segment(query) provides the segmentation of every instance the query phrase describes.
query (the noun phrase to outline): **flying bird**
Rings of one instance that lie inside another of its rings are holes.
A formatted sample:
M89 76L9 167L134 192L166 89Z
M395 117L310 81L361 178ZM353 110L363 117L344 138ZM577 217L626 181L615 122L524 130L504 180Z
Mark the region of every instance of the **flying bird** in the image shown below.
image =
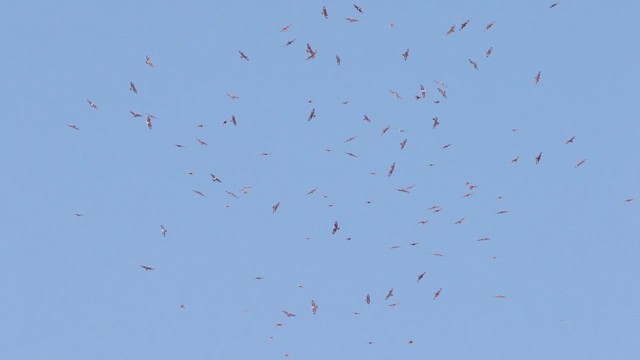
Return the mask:
M502 210L500 211L499 211L495 214L505 214L509 212L506 210Z
M485 54L487 58L491 56L493 49L493 47L490 47L486 52Z
M454 224L462 224L462 223L465 219L464 217L454 222Z
M583 165L586 161L586 159L582 159L584 160L580 160L575 166L575 168L577 168Z
M286 47L292 44L297 40L295 39L294 39L287 41L287 43L283 46Z
M442 145L442 149L445 149L451 146L453 144L447 144L443 146Z
M576 136L573 136L564 143L567 144L573 143Z
M454 31L455 33L455 29L456 25L452 25L446 33L445 35L449 35L453 33Z
M133 111L129 111L131 115L135 118L137 117L141 117L142 115L139 113Z
M363 13L363 11L361 7L355 4L353 4L354 7L358 12Z
M393 173L395 169L395 163L396 162L392 163L388 172L388 177L390 177Z
M289 312L285 310L281 311L288 317L294 317L297 316L293 313Z
M210 174L211 178L213 182L215 182L222 183L221 179L215 175L211 173Z
M370 294L367 294L365 300L365 301L368 306L371 302L371 299Z
M241 58L246 60L248 61L250 60L248 56L242 51L239 50L239 53Z
M146 120L146 124L149 129L151 130L153 126L152 123L152 118L148 116L147 116Z
M540 152L535 158L536 163L537 165L540 161L542 156L542 152Z
M554 3L549 6L550 9L555 7L560 4L558 3Z
M233 94L227 93L226 96L228 96L231 100L235 100L239 98L239 97Z
M328 14L327 10L325 6L323 6L322 11L322 15L326 18L324 19L328 19Z
M152 60L147 54L146 57L145 63L151 67L154 67L154 65Z
M439 88L437 88L437 89L443 98L447 99L447 95L446 90Z
M200 191L197 190L193 190L193 192L200 196L205 197L206 195Z
M423 273L419 274L417 278L417 282L418 282L425 276L425 272L421 272Z
M318 307L314 300L311 300L311 309L313 314L315 315L318 309Z
M77 125L73 124L67 124L68 127L75 130L80 131L80 129Z
M340 231L340 227L337 221L335 221L333 226L332 233L333 234L335 234L339 229Z
M352 136L354 137L351 137L345 140L345 144L347 142L350 142L357 138L357 136Z
M133 92L137 94L138 92L138 91L134 83L132 82L130 82L130 87L129 89Z
M461 31L468 25L469 21L470 20L467 20L463 22L460 26L460 31Z
M291 26L291 24L289 24L285 26L280 29L280 32L287 32Z
M495 23L495 21L493 21L491 22L485 26L485 31L490 30L488 29L492 28Z
M400 143L400 147L402 151L405 147L407 142L407 139L405 139Z
M396 97L397 99L401 99L401 97L398 92L393 90L389 90L389 92L390 92L392 96Z
M146 271L155 270L153 267L148 266L144 265L140 265L140 267Z
M345 20L351 23L354 23L359 21L358 19L352 18L345 18Z
M92 101L90 100L86 100L90 107L94 109L98 109L97 105Z
M436 116L432 118L433 122L432 128L435 129L436 129L436 127L440 124L439 120L437 116Z
M541 71L538 71L538 72L534 78L535 84L538 84L540 80L541 76Z
M208 143L207 142L200 139L196 139L196 140L199 144L204 146L208 146Z
M511 160L511 163L515 163L519 160L520 156L518 156L514 158Z
M389 130L390 126L386 126L388 127L383 128L381 134L382 135L383 135Z
M434 298L434 300L439 297L442 291L442 288L438 289L434 294L433 300Z
M272 206L272 213L275 213L278 209L280 205L280 202L278 202Z
M504 295L495 295L494 298L505 299L508 297Z
M314 107L311 111L309 116L308 117L308 121L311 121L314 117L315 119L316 113L315 115L316 111Z
M394 295L393 292L393 288L391 288L388 292L385 297L385 300L387 300Z
M467 60L471 63L470 64L474 67L474 69L478 70L478 68L477 63L473 61L470 59Z
M161 233L163 237L166 237L167 230L162 224L160 227Z
M363 120L368 122L372 122L371 121L367 114L364 114Z
M316 192L317 190L317 188L315 188L311 189L310 191L308 191L306 195L310 195Z
M421 83L420 88L420 93L421 98L425 98L426 96L426 89Z
M341 63L341 59L339 55L337 53L336 56L336 60L338 67Z
M409 55L410 49L406 49L404 53L402 55L405 61L408 59Z
M239 196L238 196L233 192L229 191L225 191L225 193L232 197L237 198L239 198Z

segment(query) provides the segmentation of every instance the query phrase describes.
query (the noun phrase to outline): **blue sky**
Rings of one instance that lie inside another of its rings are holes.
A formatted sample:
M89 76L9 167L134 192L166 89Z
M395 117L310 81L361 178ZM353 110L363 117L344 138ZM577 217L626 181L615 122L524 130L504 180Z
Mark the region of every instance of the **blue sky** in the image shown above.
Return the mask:
M638 351L640 293L637 288L639 215L638 79L635 20L640 4L631 0L616 3L562 1L550 10L551 1L437 1L358 2L363 14L345 1L150 2L19 1L0 4L2 54L1 159L2 234L0 238L0 359L204 359L440 358L445 359L633 358ZM154 114L151 130L145 123L146 113ZM308 61L307 43L318 53ZM319 306L316 316L310 311L312 299ZM427 97L416 100L423 84ZM144 64L148 54L155 67ZM139 93L128 90L132 81Z

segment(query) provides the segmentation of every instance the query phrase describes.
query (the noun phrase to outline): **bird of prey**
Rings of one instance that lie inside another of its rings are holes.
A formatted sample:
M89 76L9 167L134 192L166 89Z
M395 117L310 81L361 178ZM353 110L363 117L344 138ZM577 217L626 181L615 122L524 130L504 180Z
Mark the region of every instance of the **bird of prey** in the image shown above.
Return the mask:
M405 147L407 142L407 139L405 139L400 143L400 147L402 151Z
M208 143L205 141L200 139L196 139L196 140L199 144L204 146L208 146Z
M485 26L485 31L489 30L495 23L495 21L493 21L491 22Z
M558 5L560 4L558 3L554 3L550 5L549 8L553 8L557 6Z
M235 126L237 126L237 120L235 116L236 115L232 115L231 119L231 123Z
M288 317L294 317L297 316L293 313L289 312L285 310L281 311Z
M289 24L281 28L280 32L287 32L291 26L291 24Z
M425 98L426 96L426 89L421 83L420 88L420 93L421 98Z
M339 55L337 53L336 56L336 60L338 67L341 63L341 59Z
M134 83L132 82L130 82L130 90L135 93L136 93L137 95L138 91Z
M437 89L443 98L447 99L447 95L446 90L439 88L437 88Z
M152 118L149 116L147 116L146 120L146 124L149 129L151 130L153 126L152 123Z
M145 63L151 67L154 67L154 65L152 60L147 54L146 57Z
M396 162L392 163L388 172L388 177L390 177L393 173L395 169L395 163Z
M439 120L437 116L436 116L432 118L433 122L432 128L434 129L440 124Z
M514 158L511 160L511 163L515 163L519 160L520 156L518 156Z
M424 277L425 273L426 272L422 272L422 273L418 275L417 279L417 283L418 282Z
M392 96L396 97L397 99L401 99L401 97L398 92L393 90L389 90L389 92L390 92Z
M495 214L505 214L509 212L506 210L502 210L500 211L499 211Z
M353 4L354 7L358 12L363 13L363 11L361 7L355 4Z
M493 297L501 299L505 299L508 297L504 295L496 295Z
M222 183L221 179L215 175L211 173L210 174L211 178L213 182L215 182Z
M456 25L452 25L446 33L445 35L449 35L453 33L454 31L455 33L455 29Z
M234 192L228 191L225 190L225 193L232 197L237 198L239 198Z
M148 266L144 265L140 265L140 267L146 271L155 270L153 267Z
M200 191L197 190L193 190L193 192L200 196L205 197L206 195Z
M86 100L90 107L94 109L98 109L97 105L92 101L90 100Z
M385 300L387 300L394 295L393 292L393 288L391 288L388 292L385 297Z
M487 241L491 239L488 237L483 237L476 240L477 241Z
M310 195L316 192L317 190L317 188L312 188L314 189L309 190L306 195Z
M371 299L370 294L367 294L365 300L366 304L370 305L369 304L371 303Z
M582 166L586 161L586 159L582 159L584 160L580 160L575 166L576 168Z
M80 217L84 216L84 214L80 213L74 213L75 216Z
M368 122L372 122L371 121L367 114L364 114L363 120Z
M73 124L67 124L68 127L72 129L77 130L79 131L80 129L77 125Z
M311 309L313 314L315 315L318 309L318 307L314 300L311 300Z
M383 128L381 134L382 135L383 135L389 130L390 126L386 126L388 127Z
M297 40L295 39L294 39L287 41L287 43L283 46L286 47L292 44Z
M542 156L542 152L540 152L535 158L536 163L537 165L540 161Z
M576 136L573 136L564 143L566 144L573 143Z
M323 6L322 11L322 15L326 18L324 19L328 19L328 14L327 10L325 6Z
M335 221L332 229L332 234L335 234L339 229L340 231L340 227L337 221Z
M487 58L491 56L493 49L493 47L490 47L486 52L485 54Z
M462 223L465 219L464 217L454 222L454 224L462 224Z
M347 142L350 142L357 138L357 136L352 136L354 137L351 137L345 140L345 144Z
M359 21L358 19L352 18L345 18L345 20L351 23L354 23Z
M408 59L409 55L410 49L406 49L404 53L402 55L405 61Z
M315 119L316 113L315 115L316 111L314 107L311 111L309 116L308 117L308 121L311 121L314 117Z
M451 146L453 144L447 144L443 146L442 145L442 149L445 149Z
M469 21L470 20L467 20L463 22L460 26L460 31L461 31L468 25Z
M232 100L238 99L239 97L233 94L227 93L226 96L227 96Z
M434 300L440 296L442 289L441 287L440 289L438 289L434 294L433 300L434 298Z
M137 117L141 117L142 115L139 113L133 111L129 111L131 115L135 118Z
M161 233L163 237L166 237L167 230L162 224L160 227Z
M243 51L239 50L239 53L241 58L247 60L247 61L251 60L249 58Z
M538 71L538 72L535 76L534 78L535 84L538 84L540 80L541 76L541 71Z
M473 61L470 59L467 60L471 63L470 64L474 67L474 69L478 70L478 68L477 63Z
M278 209L280 205L280 202L278 202L272 206L272 213L275 213Z

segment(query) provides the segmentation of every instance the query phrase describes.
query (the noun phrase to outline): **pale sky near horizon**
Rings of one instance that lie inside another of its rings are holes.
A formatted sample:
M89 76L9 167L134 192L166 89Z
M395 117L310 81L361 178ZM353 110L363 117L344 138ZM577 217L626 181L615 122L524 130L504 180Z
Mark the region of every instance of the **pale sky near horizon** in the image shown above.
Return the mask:
M640 228L639 76L636 19L640 3L628 0L618 2L552 1L430 1L356 2L326 1L150 2L26 1L0 4L1 107L0 268L0 359L393 359L635 359L640 351L640 292L637 285Z

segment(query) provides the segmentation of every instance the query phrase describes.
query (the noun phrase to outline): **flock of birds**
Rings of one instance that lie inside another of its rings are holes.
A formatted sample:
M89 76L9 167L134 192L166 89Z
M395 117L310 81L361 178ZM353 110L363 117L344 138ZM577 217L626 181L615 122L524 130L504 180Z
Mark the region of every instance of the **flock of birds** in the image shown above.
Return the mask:
M447 99L447 83L435 80L437 97L432 100L436 104ZM144 119L146 125L150 131L157 116L150 113L144 114L130 110L130 115L135 119ZM464 31L470 24L469 19L461 23L452 25L442 34L448 36L456 32ZM319 50L307 43L305 47L307 62L316 59ZM422 83L413 97L418 101L427 99L428 90ZM315 299L309 299L309 310L313 315L321 314L321 304L317 303ZM470 182L464 183L469 192L462 195L463 198L472 197L478 185ZM336 219L326 232L336 235L341 229L340 222ZM438 300L445 292L444 287L436 286L431 299ZM170 236L170 228L162 223L159 227L161 237ZM238 50L239 58L244 61L251 61L250 54L244 50ZM316 120L317 113L315 108L311 108L306 120L310 122ZM540 83L542 76L542 72L538 71L533 74L532 80L534 85ZM210 180L214 183L222 184L224 180L219 176L210 172ZM364 16L365 10L357 4L352 4L355 11L354 16L359 15ZM407 49L397 56L407 62L411 55L411 50ZM223 124L238 125L238 119L233 114L229 119L224 120ZM386 176L392 177L396 168L396 162L389 164ZM543 153L539 152L530 159L538 165L543 159ZM372 302L372 294L363 294L362 302L369 306ZM433 116L431 126L435 131L440 125L439 116ZM442 211L443 207L439 205L432 205L428 210L435 214ZM205 147L209 146L208 141L196 136L195 143ZM88 99L87 103L92 110L99 110L98 104L94 100ZM281 313L288 319L298 315L284 308ZM415 185L394 189L400 192L410 193ZM140 268L145 271L154 271L156 267L141 263ZM384 301L390 300L394 295L394 289L390 288L384 297ZM330 15L328 8L323 6L320 14L328 20ZM491 21L483 26L484 31L489 31L495 26L495 21ZM147 55L145 61L146 65L151 69L155 66L151 57ZM129 90L137 95L138 89L134 82L129 82ZM279 33L288 33L293 25L289 24L280 28ZM270 207L273 214L277 213L281 205L279 201ZM469 57L468 61L474 70L479 70L478 63ZM195 196L206 197L205 192L198 189L192 189ZM577 136L572 136L565 141L564 145L572 145L575 141ZM400 99L401 95L396 90L388 90L391 96ZM588 159L584 158L575 163L576 168L582 167ZM336 65L340 66L343 60L340 54L335 54ZM490 46L485 53L486 58L491 58L494 48ZM297 39L292 39L284 42L284 47L289 47L295 43ZM421 282L425 276L426 272L422 272L416 276L416 282ZM345 17L346 22L355 23L360 20L355 17ZM239 96L229 93L225 95L232 101L238 100ZM238 194L232 191L225 190L226 194L234 198L239 198ZM402 151L405 147L408 141L405 137L399 144ZM77 131L81 130L77 124L66 124L70 128ZM464 222L465 216L455 220L454 225L459 225ZM245 194L249 192L250 186L246 186L238 191ZM506 299L507 295L499 294L494 294L495 299ZM381 129L381 135L385 135L391 127L387 126ZM422 219L417 222L423 225L430 223L430 219ZM311 188L306 195L313 195L319 188ZM511 164L520 161L520 155L510 160ZM364 113L363 121L371 123L370 117ZM344 152L348 156L356 158L359 156L352 152ZM499 210L496 215L508 214L509 210ZM357 135L346 139L345 143L355 140ZM174 147L183 148L188 145L176 143ZM445 254L435 252L430 255L441 257ZM488 241L490 237L482 237L476 241ZM559 3L554 3L549 6L550 10L556 7ZM624 202L633 202L636 198L627 198ZM285 326L284 322L277 322L276 327ZM447 149L452 144L444 144L441 149ZM395 302L387 305L394 308L399 303ZM408 344L415 344L415 339L408 339ZM254 280L262 280L266 278L258 275ZM267 151L258 155L265 156L271 156ZM179 304L180 309L186 309L185 304ZM75 213L74 216L83 216L83 213ZM197 127L202 128L206 124L198 124ZM420 242L415 242L408 245L415 246ZM399 248L399 244L391 247L391 249ZM395 28L392 22L388 27ZM366 341L371 345L375 341ZM356 310L353 315L359 315ZM344 101L345 106L349 101ZM516 132L517 128L510 131ZM333 151L331 148L325 151Z

